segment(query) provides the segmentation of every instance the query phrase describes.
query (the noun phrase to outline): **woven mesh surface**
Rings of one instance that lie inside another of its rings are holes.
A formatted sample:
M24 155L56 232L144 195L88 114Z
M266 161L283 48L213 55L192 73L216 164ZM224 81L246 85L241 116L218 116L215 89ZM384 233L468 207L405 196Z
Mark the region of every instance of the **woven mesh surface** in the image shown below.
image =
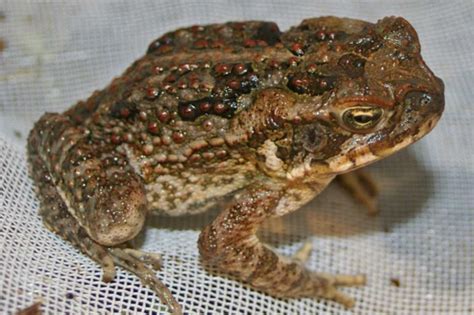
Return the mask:
M267 223L261 237L279 252L290 255L308 239L312 240L315 250L307 263L308 267L318 271L368 274L369 282L366 287L343 289L358 301L352 313L329 301L305 299L285 301L274 299L218 274L208 274L200 265L196 243L201 228L215 216L213 212L190 218L153 218L139 242L142 249L163 254L164 268L157 274L169 287L187 313L278 314L474 314L474 152L472 124L474 120L472 83L474 79L474 6L472 1L426 2L339 2L303 1L222 2L212 1L71 2L65 4L49 1L0 1L0 60L0 313L12 313L39 300L45 314L114 313L162 313L165 309L151 291L143 287L135 276L120 269L113 283L105 284L101 281L101 270L94 262L44 228L37 213L38 205L27 171L25 155L25 138L34 121L45 111L62 111L77 100L85 98L95 89L103 87L135 59L143 54L149 42L165 32L186 25L234 20L263 19L277 21L283 30L307 17L325 15L347 16L374 21L386 15L402 15L412 22L419 34L425 61L446 83L446 111L437 128L418 144L368 168L380 186L381 214L373 219L338 186L330 186L313 202L291 215Z

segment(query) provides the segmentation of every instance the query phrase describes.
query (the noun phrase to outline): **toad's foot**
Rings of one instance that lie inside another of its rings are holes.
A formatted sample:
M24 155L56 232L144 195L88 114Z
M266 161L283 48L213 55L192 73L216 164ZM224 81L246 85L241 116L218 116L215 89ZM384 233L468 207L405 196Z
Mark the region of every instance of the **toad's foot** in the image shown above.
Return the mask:
M307 240L298 250L292 257L292 258L301 262L304 263L308 260L310 256L313 249L313 246L311 241L309 240Z
M378 188L373 179L369 174L364 171L360 170L355 171L337 176L338 181L355 199L366 207L369 215L376 215L379 211L377 203Z
M361 286L366 284L366 279L365 275L351 275L335 274L335 275L320 273L316 273L315 277L319 281L323 280L325 287L325 292L321 296L321 297L329 299L339 303L343 305L347 308L352 308L355 302L353 298L338 290L337 287L344 286Z
M337 288L339 286L358 286L366 284L366 277L363 275L344 275L340 274L336 275L332 275L323 273L315 273L315 277L323 279L327 282L327 295L323 297L333 300L349 308L354 305L354 300L350 297L342 292L338 291ZM312 242L308 239L301 247L292 257L295 260L305 263L308 259L311 254L313 247Z
M285 298L320 297L330 299L342 304L346 307L352 307L355 301L337 289L341 286L365 285L365 275L329 275L313 272L305 268L301 262L307 258L311 249L311 245L307 244L295 255L296 260L280 256L259 241L256 235L258 227L268 218L280 216L293 210L310 200L322 188L305 186L291 187L281 187L263 184L251 187L236 196L228 208L224 211L208 226L202 232L199 239L199 249L204 262L238 278L256 289L276 297Z
M146 265L148 265L155 270L160 270L162 265L162 262L161 255L157 253L146 252L138 250L131 248L124 248L123 251L127 254L139 260Z
M143 262L144 258L156 265L156 258L152 257L150 258L149 254L141 254L137 255L139 252L135 250L130 251L126 249L114 248L109 248L108 250L116 264L133 273L139 277L143 284L150 287L159 297L161 301L169 307L170 313L175 315L182 314L181 308L177 301L176 301L167 287L156 276L152 269Z

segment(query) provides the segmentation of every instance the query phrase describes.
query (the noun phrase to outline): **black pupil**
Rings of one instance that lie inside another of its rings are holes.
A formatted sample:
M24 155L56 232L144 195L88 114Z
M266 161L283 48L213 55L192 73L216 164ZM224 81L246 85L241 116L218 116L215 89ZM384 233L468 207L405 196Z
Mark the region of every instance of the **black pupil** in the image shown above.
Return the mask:
M359 115L354 116L354 120L358 123L363 124L365 124L371 121L373 117L370 115L359 114Z

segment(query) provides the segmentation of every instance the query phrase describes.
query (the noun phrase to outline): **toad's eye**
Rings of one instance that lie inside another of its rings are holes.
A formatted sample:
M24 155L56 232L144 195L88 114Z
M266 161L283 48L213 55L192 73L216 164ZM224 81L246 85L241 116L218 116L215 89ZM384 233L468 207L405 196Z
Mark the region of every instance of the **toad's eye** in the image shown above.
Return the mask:
M376 126L382 117L383 111L381 108L368 106L359 106L355 107L347 108L342 114L342 121L348 128L358 130L366 130Z

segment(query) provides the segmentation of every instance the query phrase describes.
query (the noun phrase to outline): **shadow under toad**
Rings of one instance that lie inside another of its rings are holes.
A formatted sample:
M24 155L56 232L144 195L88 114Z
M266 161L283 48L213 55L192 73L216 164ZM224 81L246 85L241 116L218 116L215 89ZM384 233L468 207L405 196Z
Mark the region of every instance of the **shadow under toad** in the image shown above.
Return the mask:
M314 236L328 236L341 237L353 235L380 232L390 233L393 228L408 221L420 212L433 191L433 176L416 157L413 149L409 148L364 169L373 177L379 188L380 192L378 199L380 213L375 216L369 216L364 206L355 201L352 196L337 183L333 183L311 202L299 210L285 216L268 220L260 230L260 237L264 242L274 246L289 244L307 239ZM172 230L200 230L214 219L221 209L217 208L205 213L186 217L151 217L148 223L149 227Z

